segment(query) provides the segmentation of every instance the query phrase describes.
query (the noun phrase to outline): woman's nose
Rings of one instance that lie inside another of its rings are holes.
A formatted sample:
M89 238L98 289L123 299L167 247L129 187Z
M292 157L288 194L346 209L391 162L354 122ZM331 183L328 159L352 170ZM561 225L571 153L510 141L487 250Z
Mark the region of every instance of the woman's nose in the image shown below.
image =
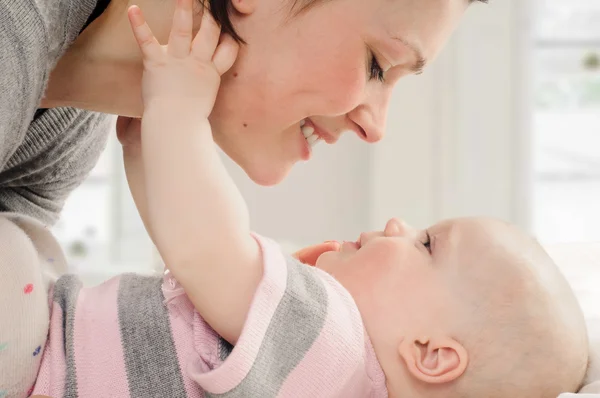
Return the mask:
M387 115L391 90L387 89L381 89L371 93L366 97L364 102L348 113L349 119L358 127L356 130L360 138L369 143L374 143L382 139L385 133Z

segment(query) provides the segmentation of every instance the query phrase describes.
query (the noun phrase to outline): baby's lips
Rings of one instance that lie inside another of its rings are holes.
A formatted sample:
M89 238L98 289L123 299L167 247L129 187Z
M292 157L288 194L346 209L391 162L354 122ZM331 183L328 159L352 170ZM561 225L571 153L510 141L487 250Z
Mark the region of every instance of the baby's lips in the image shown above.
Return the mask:
M346 241L344 241L341 245L339 250L346 251L356 251L360 249L360 246L358 242Z

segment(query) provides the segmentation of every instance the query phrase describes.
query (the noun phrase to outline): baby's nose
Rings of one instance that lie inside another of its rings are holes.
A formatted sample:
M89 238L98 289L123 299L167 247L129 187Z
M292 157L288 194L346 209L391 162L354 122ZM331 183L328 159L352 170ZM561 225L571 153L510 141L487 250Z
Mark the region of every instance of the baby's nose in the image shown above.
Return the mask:
M393 218L388 221L384 230L384 235L391 237L397 236L402 237L407 237L411 236L416 235L416 232L413 227L412 227L403 220L397 218Z

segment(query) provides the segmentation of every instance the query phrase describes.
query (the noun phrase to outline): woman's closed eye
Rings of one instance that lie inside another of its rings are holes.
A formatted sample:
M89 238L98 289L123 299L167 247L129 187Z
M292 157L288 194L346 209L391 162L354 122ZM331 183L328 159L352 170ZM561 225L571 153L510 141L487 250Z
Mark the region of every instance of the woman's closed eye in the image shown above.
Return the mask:
M369 80L373 80L376 79L381 82L385 82L385 73L384 71L377 60L376 56L373 54L371 54L371 59L369 65Z

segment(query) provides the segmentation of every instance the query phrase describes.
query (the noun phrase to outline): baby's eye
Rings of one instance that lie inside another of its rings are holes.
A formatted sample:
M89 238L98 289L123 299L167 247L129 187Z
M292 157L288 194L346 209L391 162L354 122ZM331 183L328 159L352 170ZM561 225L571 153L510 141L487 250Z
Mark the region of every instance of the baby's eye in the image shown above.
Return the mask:
M425 231L426 235L426 236L425 240L422 243L423 245L431 255L432 252L431 251L431 239L430 235L428 231Z

